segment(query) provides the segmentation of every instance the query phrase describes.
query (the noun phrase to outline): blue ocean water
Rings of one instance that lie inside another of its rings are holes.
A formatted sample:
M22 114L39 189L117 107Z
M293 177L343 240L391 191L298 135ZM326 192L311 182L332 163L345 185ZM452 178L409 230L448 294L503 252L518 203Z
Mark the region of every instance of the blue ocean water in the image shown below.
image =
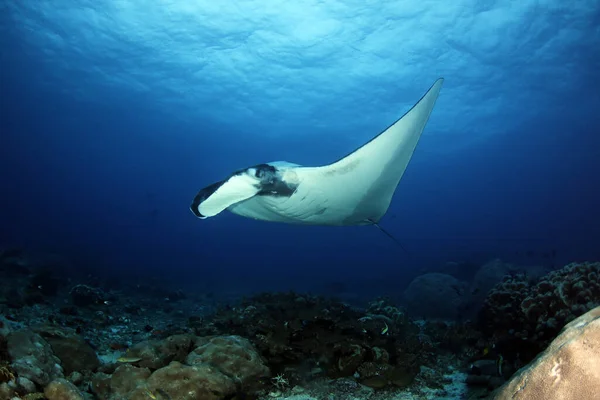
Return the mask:
M600 4L596 1L452 1L249 1L90 1L3 1L0 5L0 106L1 152L0 243L62 255L81 271L100 271L118 276L160 276L195 290L245 292L267 289L332 290L371 294L398 294L411 277L452 260L480 262L497 257L516 263L562 265L570 261L600 259ZM406 252L374 227L312 227L259 222L225 213L206 220L195 219L188 206L198 190L242 167L282 159L305 165L328 164L366 142L408 110L439 76L445 78L444 87L412 160L381 225L401 242Z

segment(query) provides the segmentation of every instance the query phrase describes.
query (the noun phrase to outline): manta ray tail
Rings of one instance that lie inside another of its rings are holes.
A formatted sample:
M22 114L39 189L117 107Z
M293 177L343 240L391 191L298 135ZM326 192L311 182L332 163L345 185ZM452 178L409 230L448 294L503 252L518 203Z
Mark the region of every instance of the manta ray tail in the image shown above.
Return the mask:
M371 221L373 225L379 229L382 232L396 243L403 251L409 255L411 255L410 254L397 238L396 238L390 233L385 229L382 227L377 223L373 221Z

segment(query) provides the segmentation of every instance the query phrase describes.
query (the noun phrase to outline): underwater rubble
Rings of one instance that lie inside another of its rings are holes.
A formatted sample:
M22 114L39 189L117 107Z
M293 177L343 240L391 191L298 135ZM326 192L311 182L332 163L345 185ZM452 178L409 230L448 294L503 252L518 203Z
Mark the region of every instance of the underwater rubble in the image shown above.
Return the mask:
M427 292L451 296L447 309L453 318L417 318L388 298L376 298L361 308L330 297L301 293L260 293L233 301L222 302L207 295L186 292L152 280L112 285L97 277L63 280L19 251L0 251L0 400L27 399L68 400L72 399L237 400L267 399L320 400L483 399L501 395L511 377L544 350L567 323L600 305L599 263L574 263L535 279L497 262L486 265L500 277L493 283L488 272L479 274L487 295L476 292L480 313L474 318L459 318L463 304L475 301L468 283L438 275L420 278L410 288L407 304L419 304L418 288L427 285ZM434 314L431 302L422 309ZM445 286L445 291L435 290L435 285ZM432 300L444 302L444 296Z

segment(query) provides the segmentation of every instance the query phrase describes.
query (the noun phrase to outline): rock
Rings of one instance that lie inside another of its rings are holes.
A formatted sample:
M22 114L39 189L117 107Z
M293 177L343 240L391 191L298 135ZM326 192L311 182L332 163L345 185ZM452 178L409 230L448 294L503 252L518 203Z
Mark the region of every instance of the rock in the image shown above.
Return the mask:
M219 336L208 339L189 354L186 359L186 364L190 365L207 364L218 369L222 373L245 386L249 385L257 382L259 378L269 376L270 372L258 353L254 348L250 341L239 336L231 335L233 336Z
M449 275L440 273L429 273L417 277L413 280L405 291L404 295L407 305L408 312L412 315L420 317L433 318L437 318L447 320L453 320L457 318L461 307L463 303L463 296L466 286L466 284Z
M150 377L151 373L148 368L140 368L126 364L118 367L112 375L110 381L110 392L121 397L127 397L126 395L135 389L139 386L144 386L147 379Z
M11 367L14 372L20 377L28 379L41 387L45 386L54 379L59 378L63 378L63 372L60 364L60 360L53 354L52 349L48 342L39 335L29 330L22 330L13 332L7 336L7 344L8 352L12 360Z
M92 392L96 395L96 397L100 399L104 399L108 398L111 392L111 375L102 372L98 372L92 375L90 387Z
M129 364L119 365L112 375L100 372L93 374L91 381L91 389L98 399L133 399L145 395L147 400L148 396L142 392L147 389L146 381L151 374L150 370L147 368L136 367Z
M88 307L94 305L101 304L104 300L105 297L107 297L101 289L91 287L83 284L75 285L70 291L71 300L75 306L80 307Z
M20 390L19 391L26 393L32 393L36 392L36 385L30 380L24 377L18 377L17 380L17 385Z
M68 380L72 383L76 385L78 385L82 383L84 378L82 374L80 372L76 371L74 371L68 376Z
M378 347L371 348L371 349L373 361L376 363L382 363L386 364L389 363L390 357L389 352L386 350L382 348Z
M341 374L346 376L353 375L358 367L363 361L367 352L361 345L343 342L334 345L334 352L338 354L337 363L337 367L340 373Z
M341 394L343 398L350 399L367 399L371 397L374 393L373 389L366 386L360 384L354 379L346 377L342 378L339 378L330 382L329 385L330 389L336 392ZM310 398L307 395L306 399Z
M11 399L16 395L15 391L15 387L10 385L9 383L3 382L5 383L0 383L0 400L7 400Z
M7 319L4 315L0 314L0 338L8 336L8 334L12 331L11 326L12 322Z
M528 365L520 370L503 386L494 394L493 399L498 400L520 399L527 400L595 400L600 398L600 307L597 307L566 325L561 332L548 347L544 352Z
M511 264L502 262L500 259L494 259L483 265L476 273L473 278L470 289L470 300L479 306L481 306L487 295L492 288L503 280L505 276L512 272L516 271L516 267Z
M170 398L180 400L193 400L197 399L208 400L222 400L231 397L236 391L236 387L232 380L218 370L218 369L206 364L201 364L193 366L187 366L177 362L172 362L168 366L155 371L148 380L148 388L151 392L160 391L166 393Z
M79 335L74 330L65 328L57 329L53 327L45 327L37 330L40 335L44 337L51 346L54 354L60 359L65 374L70 374L76 371L94 371L100 366L100 362L95 352L87 342Z
M52 381L51 383L47 385L44 391L44 396L49 400L85 400L82 394L77 387L70 382L65 379L60 378Z
M482 359L476 361L472 363L470 373L473 375L481 375L494 376L499 375L499 371L498 366L496 360L488 359Z
M127 357L138 357L143 359L136 364L142 367L146 367L154 370L166 366L172 361L176 361L183 362L188 354L192 349L194 343L195 337L191 335L182 334L171 336L163 340L154 340L141 342L133 346L127 353Z

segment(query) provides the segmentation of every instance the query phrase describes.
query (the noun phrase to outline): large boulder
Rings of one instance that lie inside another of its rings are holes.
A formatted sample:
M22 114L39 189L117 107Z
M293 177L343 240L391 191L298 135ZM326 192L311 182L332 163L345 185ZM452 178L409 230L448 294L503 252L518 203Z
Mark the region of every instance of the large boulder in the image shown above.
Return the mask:
M49 343L38 334L28 330L21 330L10 333L7 338L7 346L8 352L12 361L10 365L12 369L21 378L25 378L34 383L39 387L43 387L55 379L64 377L63 371L60 365L60 360L55 356Z
M198 346L186 357L186 364L194 366L195 365L206 364L218 369L222 373L245 387L250 387L260 379L270 376L269 368L264 363L262 359L249 340L235 335L229 336L221 336L201 339Z
M463 303L463 297L466 286L466 284L447 274L437 273L429 273L419 276L412 281L404 292L404 296L409 314L417 317L434 318L449 320L453 320L458 317Z
M494 400L594 400L600 398L600 307L597 307L566 325L556 339L549 345L547 349L528 365L517 372L505 385L501 387L493 397Z
M500 259L494 259L483 265L475 274L471 283L470 292L470 301L479 307L482 305L488 293L494 286L503 281L504 277L516 271L516 267L511 264L502 262Z
M249 340L238 336L195 337L190 335L175 335L163 340L142 342L132 348L126 357L132 357L134 365L122 364L110 375L104 372L98 372L93 375L91 389L99 400L145 400L149 398L181 400L189 399L216 400L231 399L236 393L246 395L252 394L262 386L261 381L269 376L269 370L258 353Z
M44 390L44 395L46 399L51 400L84 400L83 394L80 391L74 384L70 382L65 379L60 378L55 380L54 380L47 385Z
M127 357L138 358L142 359L136 365L154 370L167 366L170 362L175 361L183 362L188 354L194 346L195 336L184 334L177 334L169 337L163 340L152 340L141 342L133 346L127 353Z
M46 327L38 328L38 333L49 343L55 356L60 359L65 375L69 375L73 372L94 371L100 366L100 362L93 348L79 335L74 330L66 328Z
M201 364L189 366L173 361L167 366L157 370L150 377L147 382L150 393L165 393L168 395L162 397L181 400L193 400L197 399L208 400L222 400L232 398L236 391L236 385L232 380L217 369L207 364ZM131 393L131 398L138 398L137 393Z

